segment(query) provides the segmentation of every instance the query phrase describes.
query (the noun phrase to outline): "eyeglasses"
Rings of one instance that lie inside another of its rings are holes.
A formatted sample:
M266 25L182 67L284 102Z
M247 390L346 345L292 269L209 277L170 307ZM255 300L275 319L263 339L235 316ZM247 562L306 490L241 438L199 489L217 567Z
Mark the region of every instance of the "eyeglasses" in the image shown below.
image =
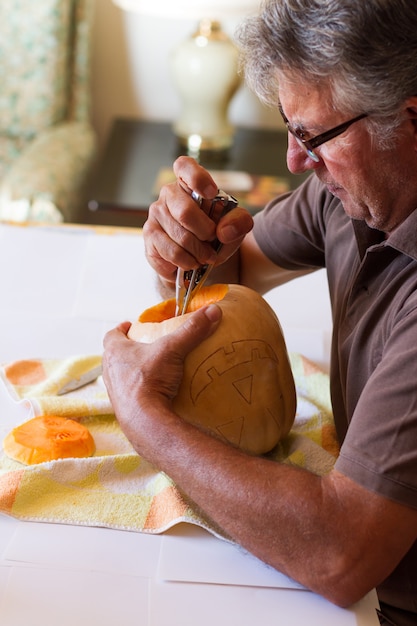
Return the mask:
M368 116L368 114L364 113L359 115L354 118L310 139L305 139L303 136L305 131L295 129L291 126L282 109L281 105L278 105L279 111L286 126L288 131L294 136L298 143L312 160L316 162L320 162L320 158L314 151L314 149L343 133L354 123Z

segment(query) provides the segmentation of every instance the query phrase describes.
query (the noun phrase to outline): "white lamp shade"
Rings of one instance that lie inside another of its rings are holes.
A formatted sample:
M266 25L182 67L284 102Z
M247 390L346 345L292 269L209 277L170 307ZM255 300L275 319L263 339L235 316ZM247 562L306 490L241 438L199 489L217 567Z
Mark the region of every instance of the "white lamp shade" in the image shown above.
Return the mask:
M190 19L197 20L208 18L219 20L234 19L255 13L259 8L261 0L219 0L113 0L114 4L127 11L135 11L146 15L164 18Z

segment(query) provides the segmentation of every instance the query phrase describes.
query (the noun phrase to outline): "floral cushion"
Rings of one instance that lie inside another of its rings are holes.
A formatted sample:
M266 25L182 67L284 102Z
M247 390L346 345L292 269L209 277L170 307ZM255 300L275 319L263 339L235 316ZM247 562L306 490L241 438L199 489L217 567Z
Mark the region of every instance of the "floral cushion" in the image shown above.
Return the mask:
M44 128L65 118L68 97L69 38L71 19L71 2L63 0L0 0L0 69L0 114L1 132L14 137L33 136Z
M91 21L93 6L92 0L0 0L0 220L25 221L29 220L56 221L74 221L84 200L80 191L95 155L96 138L89 120L89 64Z
M76 221L79 209L79 196L78 191L83 185L85 173L89 168L95 153L95 135L90 125L83 122L70 121L56 125L40 134L17 160L14 166L4 177L0 186L0 219L12 221Z
M28 139L23 136L21 137L13 137L6 134L0 134L0 181L1 181L11 166L28 144L29 143Z

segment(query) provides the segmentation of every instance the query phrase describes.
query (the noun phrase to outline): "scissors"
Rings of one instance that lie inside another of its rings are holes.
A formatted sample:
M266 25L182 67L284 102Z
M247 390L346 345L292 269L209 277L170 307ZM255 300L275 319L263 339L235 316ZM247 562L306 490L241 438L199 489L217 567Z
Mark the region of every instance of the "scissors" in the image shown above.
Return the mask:
M214 265L212 264L206 264L192 270L182 270L178 267L176 279L176 316L186 314L191 300L207 279ZM207 214L217 223L222 216L238 206L238 201L234 197L219 189L217 194L211 201L210 207ZM191 196L201 209L204 198L199 194L191 190ZM221 242L217 239L210 243L214 249L219 252L222 246Z

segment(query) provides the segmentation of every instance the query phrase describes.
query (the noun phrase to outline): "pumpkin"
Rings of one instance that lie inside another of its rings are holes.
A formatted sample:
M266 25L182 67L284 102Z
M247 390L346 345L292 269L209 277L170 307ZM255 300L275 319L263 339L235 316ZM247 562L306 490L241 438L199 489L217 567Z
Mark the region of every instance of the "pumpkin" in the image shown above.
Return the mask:
M91 456L95 450L93 437L87 428L74 420L58 416L44 415L32 419L13 429L6 437L3 442L3 447L7 456L23 464L30 465L65 458L77 458Z
M189 312L182 316L175 317L175 299L167 300L143 312L137 321L132 324L128 334L132 340L149 343L172 331L184 322L192 312L205 305L215 302L222 310L222 320L214 333L187 356L184 366L184 376L177 396L174 400L174 409L183 419L207 429L228 442L252 454L261 454L270 451L290 430L295 418L296 402L295 386L282 330L276 315L266 301L256 292L244 286L221 284L201 288L190 303Z

